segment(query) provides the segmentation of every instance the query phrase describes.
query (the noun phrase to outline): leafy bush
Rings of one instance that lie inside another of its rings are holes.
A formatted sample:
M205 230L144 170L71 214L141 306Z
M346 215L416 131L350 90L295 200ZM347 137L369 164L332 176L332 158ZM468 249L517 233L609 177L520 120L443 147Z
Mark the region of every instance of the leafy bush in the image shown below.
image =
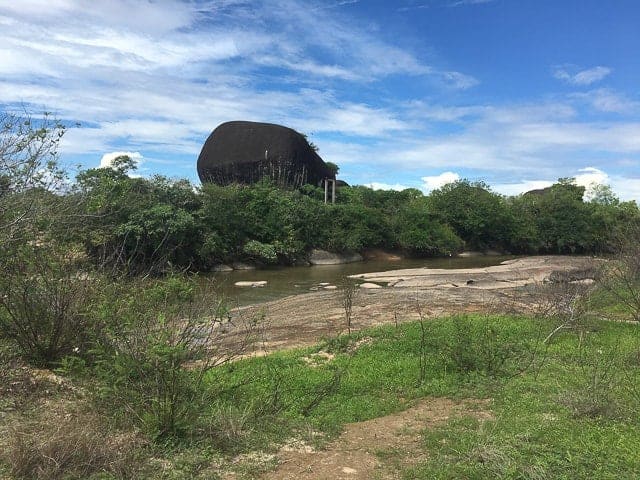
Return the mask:
M246 323L239 319L233 324L224 303L216 298L212 292L197 285L195 281L177 277L171 277L146 286L138 284L115 289L107 294L99 309L100 318L104 325L104 335L96 351L97 363L94 372L99 382L98 404L118 414L122 420L141 426L154 437L183 435L192 430L195 420L206 402L206 392L201 388L204 374L210 369L227 362L246 351L256 333L257 321L251 317Z
M265 264L275 264L278 260L276 249L273 245L265 244L255 240L250 240L243 246L243 253L253 260Z
M517 339L505 335L505 331L484 318L471 318L467 316L456 316L451 318L451 330L448 338L444 339L444 347L446 358L456 370L462 373L476 372L486 376L497 377L516 373L523 365L522 361L529 356L528 346Z
M74 352L85 351L92 334L92 320L89 314L91 299L96 297L98 286L98 280L78 271L76 265L63 254L51 248L35 247L27 245L3 262L0 275L0 329L2 335L14 341L25 358L33 364L41 366L53 366L63 357Z

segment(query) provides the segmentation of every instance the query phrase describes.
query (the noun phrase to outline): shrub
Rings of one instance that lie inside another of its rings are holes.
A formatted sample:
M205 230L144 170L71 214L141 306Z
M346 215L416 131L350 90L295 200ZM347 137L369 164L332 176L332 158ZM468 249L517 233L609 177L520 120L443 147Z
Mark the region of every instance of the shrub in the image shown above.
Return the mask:
M243 253L251 259L264 264L276 264L278 260L276 249L273 245L264 243L254 240L250 240L243 246Z
M89 305L97 290L97 280L81 273L68 257L54 249L27 245L16 251L14 255L5 258L0 269L0 327L2 335L15 342L24 357L33 364L41 366L53 366L64 356L81 350L85 350L91 334L91 320L88 314Z
M466 316L456 316L451 319L451 331L449 337L445 339L444 346L446 357L456 370L462 373L475 372L488 376L496 377L514 374L521 369L522 361L528 357L528 350L525 344L509 337L504 330L492 324L488 318L473 319Z
M251 317L245 323L241 317L233 323L224 302L207 289L198 285L195 280L175 277L145 285L137 284L126 293L120 287L107 294L100 308L101 320L104 324L104 336L96 352L98 360L95 372L100 383L98 404L113 411L122 419L140 426L156 438L183 435L192 430L194 422L206 400L206 393L202 386L205 373L245 352L255 336L258 321Z

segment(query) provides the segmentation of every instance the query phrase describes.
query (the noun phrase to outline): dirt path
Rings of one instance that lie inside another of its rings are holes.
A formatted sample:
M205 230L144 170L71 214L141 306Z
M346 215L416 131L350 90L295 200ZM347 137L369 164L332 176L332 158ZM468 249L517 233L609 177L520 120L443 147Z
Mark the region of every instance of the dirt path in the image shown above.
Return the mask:
M474 401L458 402L445 398L422 400L418 405L401 412L363 422L347 425L343 434L325 449L317 450L303 444L284 446L278 454L279 467L260 478L267 480L365 480L378 479L383 480L399 478L400 469L417 463L425 457L420 434L423 430L445 422L452 416L470 415L480 419L489 419L492 415L486 410L488 401Z
M353 304L353 329L360 329L383 324L392 324L396 321L410 321L418 318L418 305L426 317L435 317L453 313L487 311L502 312L526 312L533 301L529 286L543 281L558 272L564 272L576 279L585 278L593 273L594 259L587 257L553 256L517 258L495 267L475 269L443 270L414 269L364 274L356 277L385 286L378 289L359 289ZM335 335L344 329L344 310L341 303L341 292L335 290L313 292L293 296L240 310L242 315L250 311L264 313L264 339L259 348L259 353L314 344L324 337Z

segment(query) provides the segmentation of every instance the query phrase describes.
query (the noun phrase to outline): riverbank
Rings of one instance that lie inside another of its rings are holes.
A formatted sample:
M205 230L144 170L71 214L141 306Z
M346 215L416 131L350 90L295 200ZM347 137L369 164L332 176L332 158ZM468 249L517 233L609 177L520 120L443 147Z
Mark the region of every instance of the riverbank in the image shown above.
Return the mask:
M535 294L530 287L541 284L561 272L577 282L593 275L593 268L601 261L590 257L564 256L538 256L507 260L496 266L458 269L430 269L422 268L394 270L353 275L356 281L377 283L384 288L376 289L358 289L353 301L351 325L354 330L397 322L416 320L421 315L432 318L458 313L483 312L529 312L535 302ZM311 345L326 337L332 336L344 330L345 316L341 291L319 291L303 293L264 303L242 307L235 313L259 312L263 319L263 337L258 354L263 354L271 351Z

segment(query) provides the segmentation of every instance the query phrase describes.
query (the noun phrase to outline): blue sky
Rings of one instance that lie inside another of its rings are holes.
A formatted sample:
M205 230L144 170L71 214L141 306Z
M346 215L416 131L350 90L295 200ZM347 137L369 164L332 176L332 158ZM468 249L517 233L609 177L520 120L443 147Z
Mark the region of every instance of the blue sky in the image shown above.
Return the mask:
M0 102L5 110L26 107L33 111L50 110L70 125L60 151L67 165L99 166L118 152L128 152L139 161L141 175L161 174L198 181L194 165L204 140L220 122L240 119L284 124L309 135L324 159L341 165L340 177L352 184L366 184L379 188L417 187L427 191L459 177L487 181L498 193L513 194L547 185L561 177L575 177L585 186L593 181L609 184L622 199L640 199L640 4L633 0L243 0L146 1L142 0L0 0Z

